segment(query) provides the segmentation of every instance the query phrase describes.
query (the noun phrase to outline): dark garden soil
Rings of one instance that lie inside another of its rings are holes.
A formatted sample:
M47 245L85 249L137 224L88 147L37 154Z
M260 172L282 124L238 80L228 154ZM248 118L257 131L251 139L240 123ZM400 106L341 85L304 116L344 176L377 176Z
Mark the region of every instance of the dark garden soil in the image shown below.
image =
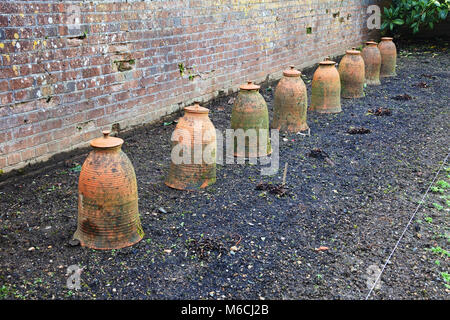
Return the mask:
M0 185L0 298L13 299L342 299L364 299L369 291L370 280L383 265L448 151L449 143L449 113L450 57L447 43L399 45L398 76L382 80L382 86L365 88L365 98L343 101L343 112L335 115L307 114L312 136L293 134L280 137L280 169L275 176L260 176L260 165L225 165L217 167L217 183L203 191L187 192L172 190L163 184L170 161L170 136L179 113L158 124L150 125L119 135L126 140L123 149L134 164L139 186L139 206L145 237L139 244L121 250L97 251L68 244L77 226L77 188L79 169L87 154L81 154L57 163L38 173L9 178ZM449 189L441 182L442 188L434 189L421 208L382 276L380 287L371 294L372 299L448 299L449 262ZM216 128L223 130L229 127L232 104L229 96L219 98L207 105ZM81 274L81 290L69 290L66 286L66 270L72 264L84 268ZM272 96L275 84L265 84L261 90L272 111ZM309 68L303 76L309 90L314 68ZM447 163L437 180L450 182ZM371 131L364 134L348 134L350 128L364 128ZM286 161L288 165L285 189L281 184ZM390 114L376 115L376 110L390 109Z

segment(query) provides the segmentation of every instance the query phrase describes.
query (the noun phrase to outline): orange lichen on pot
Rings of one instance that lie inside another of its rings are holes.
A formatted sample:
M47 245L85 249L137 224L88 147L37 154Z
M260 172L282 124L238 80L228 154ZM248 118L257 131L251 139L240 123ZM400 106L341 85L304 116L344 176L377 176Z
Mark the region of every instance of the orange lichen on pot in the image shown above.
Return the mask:
M354 49L350 50L346 50L346 55L342 58L338 68L341 82L341 98L358 98L364 96L364 91L363 91L365 80L365 71L364 60L362 59L360 51Z
M301 72L294 69L294 66L290 66L290 69L283 72L283 76L276 87L274 94L274 113L271 127L281 131L296 132L308 130L309 128L307 124L307 92L306 87L301 77Z
M335 62L327 59L321 62L320 62L318 67L314 73L312 81L310 110L322 113L338 113L342 111L341 106L341 85L339 73L335 66Z
M78 188L79 192L78 203L78 226L73 238L79 240L81 245L95 249L117 249L133 245L142 239L144 235L141 224L138 209L138 200L137 183L134 169L132 164L121 148L124 141L119 138L109 136L110 131L103 131L104 136L91 141L91 145L94 149L88 156L83 164L80 174Z
M209 110L196 104L185 108L185 115L179 119L178 123L172 136L172 144L171 165L165 183L169 187L181 190L190 190L204 188L216 182L216 153L217 147L215 127L208 116Z

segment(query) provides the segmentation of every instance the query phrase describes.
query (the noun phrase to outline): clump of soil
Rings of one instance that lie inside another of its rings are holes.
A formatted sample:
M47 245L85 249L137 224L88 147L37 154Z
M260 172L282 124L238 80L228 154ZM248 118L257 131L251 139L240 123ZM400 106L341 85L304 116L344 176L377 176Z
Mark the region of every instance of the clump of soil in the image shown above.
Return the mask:
M205 259L210 256L212 252L218 252L219 255L227 252L225 244L221 241L217 239L214 239L207 237L199 240L193 239L190 240L187 246L190 250L197 254L200 259Z
M347 130L348 135L349 134L367 134L371 132L369 129L362 127L354 128L352 127Z
M423 74L420 76L430 79L436 79L437 77L433 75L429 74Z
M286 196L288 192L287 188L285 185L281 184L273 184L261 182L255 187L255 190L266 191L267 191L271 194L277 195L281 197Z
M369 108L368 113L372 114L376 116L388 116L392 115L392 114L391 110L387 108L380 107L376 109L370 109Z
M330 164L332 166L334 166L334 162L330 159L329 155L324 151L318 148L312 148L308 154L307 152L307 156L318 159L323 160Z
M416 83L418 84L412 85L415 87L424 88L428 88L429 86L427 83L422 81L423 82Z
M392 98L392 99L400 101L408 101L413 99L410 95L406 94L401 94L403 95L398 95Z

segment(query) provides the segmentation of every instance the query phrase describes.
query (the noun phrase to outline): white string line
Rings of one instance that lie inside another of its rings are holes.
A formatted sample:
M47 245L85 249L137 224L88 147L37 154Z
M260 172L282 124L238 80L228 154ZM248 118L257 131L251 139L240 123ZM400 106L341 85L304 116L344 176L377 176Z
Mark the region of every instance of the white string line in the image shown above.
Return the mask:
M373 291L386 267L394 253L403 237L414 218L419 209L424 202L425 199L431 187L434 183L440 172L447 161L448 157L449 157L450 153L448 153L438 171L431 182L422 198L413 214L405 227L401 235L387 259L382 269L379 274L370 290L365 299L366 301L369 298L372 292Z

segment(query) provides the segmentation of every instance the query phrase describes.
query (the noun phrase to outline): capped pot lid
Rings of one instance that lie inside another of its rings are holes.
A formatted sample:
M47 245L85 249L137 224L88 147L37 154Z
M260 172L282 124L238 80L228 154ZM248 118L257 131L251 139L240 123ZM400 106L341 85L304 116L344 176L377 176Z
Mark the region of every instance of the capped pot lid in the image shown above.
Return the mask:
M347 49L346 54L355 55L359 55L361 52L354 47L350 50L348 50Z
M183 109L187 112L194 113L202 113L200 114L208 113L209 111L209 109L202 107L197 103L194 103L194 105L186 107Z
M124 140L120 138L110 136L111 131L109 130L104 130L103 132L102 130L103 136L104 137L97 138L91 141L90 145L95 148L102 148L100 149L112 148L120 146L124 143Z
M301 72L295 69L295 66L291 65L290 65L290 69L286 70L283 71L283 75L287 77L299 77L301 74Z
M329 57L326 57L323 61L319 62L319 65L334 65L337 63L334 61L329 60Z
M240 88L242 90L259 90L260 88L260 86L253 83L254 82L249 80L246 84L241 85Z

